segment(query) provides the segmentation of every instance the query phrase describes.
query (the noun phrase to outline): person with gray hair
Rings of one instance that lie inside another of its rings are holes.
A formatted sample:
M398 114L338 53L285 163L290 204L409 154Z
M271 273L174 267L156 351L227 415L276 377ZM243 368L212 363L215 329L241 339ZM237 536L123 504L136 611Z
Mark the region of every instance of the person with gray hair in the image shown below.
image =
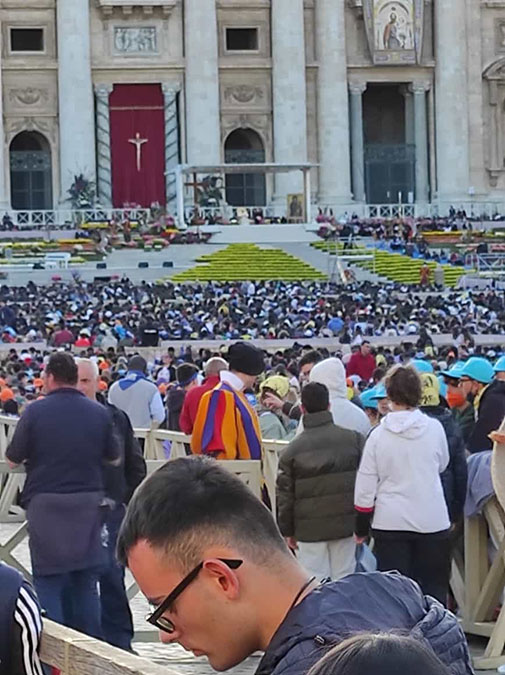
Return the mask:
M198 409L201 399L206 392L210 391L220 383L220 372L228 369L228 364L226 360L220 357L213 357L206 362L204 366L205 379L202 385L194 387L186 393L183 405L179 419L179 424L180 430L189 435L192 433Z
M147 378L147 362L141 355L135 355L130 359L126 376L112 385L109 392L108 401L127 414L133 428L148 429L161 425L165 419L165 409L158 389L154 383Z
M133 637L133 622L124 582L124 567L118 564L115 555L115 551L118 533L125 514L125 507L137 487L146 476L146 464L127 415L117 407L108 403L98 390L99 380L99 370L95 361L91 359L80 358L76 360L78 371L77 389L88 398L104 406L111 416L121 455L120 465L116 467L104 466L104 475L105 501L103 515L108 536L107 547L107 560L99 576L101 615L103 637L109 644L130 651Z

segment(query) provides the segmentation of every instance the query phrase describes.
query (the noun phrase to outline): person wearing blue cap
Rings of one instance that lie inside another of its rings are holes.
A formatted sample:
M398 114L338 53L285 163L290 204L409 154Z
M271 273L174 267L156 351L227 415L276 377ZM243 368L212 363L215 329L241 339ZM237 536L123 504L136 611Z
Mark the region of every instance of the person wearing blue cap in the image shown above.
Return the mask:
M505 381L499 380L494 380L495 372L492 365L487 359L480 357L472 357L466 362L461 371L460 378L460 386L463 393L474 407L476 419L475 427L468 441L467 448L471 454L492 449L494 444L489 437L490 432L498 430L505 416Z
M363 391L359 398L361 404L370 421L370 423L373 429L379 423L380 419L380 414L378 408L378 401L375 397L375 388L374 388Z
M473 432L475 424L475 415L473 406L470 404L462 390L459 386L459 381L465 361L458 361L452 365L449 369L441 372L441 376L443 377L447 387L447 391L446 400L452 413L453 417L461 430L466 447Z
M420 373L433 373L434 371L433 367L431 363L423 359L414 359L408 364L412 366Z
M495 364L494 368L495 376L495 380L501 381L505 381L505 354L499 358Z

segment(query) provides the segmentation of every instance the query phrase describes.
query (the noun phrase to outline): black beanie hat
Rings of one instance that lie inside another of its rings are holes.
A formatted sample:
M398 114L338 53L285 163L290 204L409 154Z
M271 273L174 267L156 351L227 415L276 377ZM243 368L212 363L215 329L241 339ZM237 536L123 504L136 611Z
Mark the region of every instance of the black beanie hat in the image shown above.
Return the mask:
M177 372L176 370L178 384L183 387L187 385L197 376L198 372L198 367L193 364L183 363L177 367Z
M228 358L230 370L250 375L259 375L264 371L265 367L263 352L259 349L253 346L243 342L238 342L230 347L228 351Z

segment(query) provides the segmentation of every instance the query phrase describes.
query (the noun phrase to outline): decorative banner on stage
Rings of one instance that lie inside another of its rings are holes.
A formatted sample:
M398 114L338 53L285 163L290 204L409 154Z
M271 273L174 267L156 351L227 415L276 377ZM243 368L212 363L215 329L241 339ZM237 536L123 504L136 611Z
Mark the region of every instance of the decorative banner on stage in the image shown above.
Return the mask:
M400 65L420 63L422 51L424 16L424 0L363 0L363 10L368 41L374 64L379 65Z
M113 205L118 208L133 204L149 208L154 202L165 206L165 165L164 150L165 146L164 103L160 84L135 85L115 85L110 98L110 116Z

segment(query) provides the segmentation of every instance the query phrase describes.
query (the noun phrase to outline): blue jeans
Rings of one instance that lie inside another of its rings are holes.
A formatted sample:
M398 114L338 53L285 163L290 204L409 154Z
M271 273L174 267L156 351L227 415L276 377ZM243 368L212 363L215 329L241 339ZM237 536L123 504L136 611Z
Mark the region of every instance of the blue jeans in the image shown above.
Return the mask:
M125 507L121 505L116 508L108 511L105 517L105 524L109 533L108 544L108 564L99 576L101 608L101 616L103 639L111 645L127 650L131 650L131 643L133 636L133 622L124 582L125 570L118 562L115 555L116 545L119 531L125 512Z
M60 624L65 625L97 639L102 639L100 608L100 601L98 593L98 569L87 569L78 571L52 575L34 575L33 582L42 607L46 612L48 618ZM71 608L79 608L74 613Z

